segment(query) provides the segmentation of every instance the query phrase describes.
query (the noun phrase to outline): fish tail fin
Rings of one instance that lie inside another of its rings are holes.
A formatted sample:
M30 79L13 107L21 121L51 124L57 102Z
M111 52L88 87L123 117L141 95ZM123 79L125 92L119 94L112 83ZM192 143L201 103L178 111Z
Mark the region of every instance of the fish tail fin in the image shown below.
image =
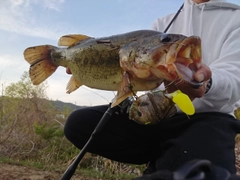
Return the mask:
M23 54L26 61L30 64L29 75L31 80L34 85L38 85L41 83L54 73L58 66L55 64L53 62L51 58L51 51L56 47L49 45L42 45L40 46L30 47L25 50Z

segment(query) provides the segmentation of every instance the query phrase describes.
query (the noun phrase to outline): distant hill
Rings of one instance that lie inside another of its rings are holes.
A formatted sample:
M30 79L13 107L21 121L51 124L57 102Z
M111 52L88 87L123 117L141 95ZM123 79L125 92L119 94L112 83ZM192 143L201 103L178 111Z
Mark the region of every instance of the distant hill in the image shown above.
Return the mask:
M68 108L73 111L73 110L80 109L84 107L87 107L85 106L79 106L75 104L71 103L63 102L58 100L54 101L55 100L49 100L50 103L55 107L56 107L57 110L61 111L65 108Z
M51 103L53 107L54 107L60 112L65 109L67 108L71 110L72 111L78 109L80 109L84 107L88 107L86 106L81 106L71 103L64 102L57 100L54 101L54 100L41 99L43 100ZM2 98L6 97L4 96L0 96L0 107L1 105Z

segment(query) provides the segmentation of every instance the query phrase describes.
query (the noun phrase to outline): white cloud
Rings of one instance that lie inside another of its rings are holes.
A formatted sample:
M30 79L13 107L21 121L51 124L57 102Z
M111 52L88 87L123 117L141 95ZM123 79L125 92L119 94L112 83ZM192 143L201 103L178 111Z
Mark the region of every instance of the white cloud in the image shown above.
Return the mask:
M2 54L4 55L0 55L0 66L1 68L5 68L6 67L14 64L14 62L12 56L8 54Z
M16 7L24 5L22 6L28 6L29 4L29 0L10 0L6 2L5 0L5 3L8 3L9 6L10 4L10 7Z
M7 84L11 84L10 83L19 81L21 76L22 76L23 72L28 70L29 66L27 63L23 63L23 59L22 61L19 61L19 57L15 55L3 54L1 55L0 56L0 72L1 78L0 76L1 83L3 82Z
M51 9L56 11L60 11L60 10L59 6L65 2L65 0L44 0L44 4L43 2L45 8Z
M37 0L10 0L6 1L2 0L1 2L0 11L0 29L24 35L39 37L45 38L48 39L58 39L59 35L55 32L57 28L53 28L53 29L45 25L42 25L37 22L33 12L33 6L39 6L39 8L50 9L50 10L59 11L61 6L64 2L64 0L43 0L45 1Z
M23 73L23 69L28 69L29 65L23 61L23 57L20 57L17 55L4 54L0 54L0 71L9 71L11 68L11 72L13 70L18 71L16 70L21 70L21 73ZM22 59L22 61L18 61L21 59Z

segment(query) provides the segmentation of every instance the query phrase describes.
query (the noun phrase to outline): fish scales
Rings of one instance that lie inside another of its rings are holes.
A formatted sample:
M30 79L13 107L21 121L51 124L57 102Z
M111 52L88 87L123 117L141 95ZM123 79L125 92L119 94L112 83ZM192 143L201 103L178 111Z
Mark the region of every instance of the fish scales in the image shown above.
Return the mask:
M56 62L59 66L64 66L70 68L73 74L79 74L75 77L83 84L89 87L93 88L97 88L103 90L117 90L122 80L122 73L123 71L119 64L119 49L123 46L130 42L141 40L142 38L162 34L162 33L154 31L145 31L143 34L141 30L133 33L127 33L121 36L117 35L94 39L96 38L91 38L83 42L78 43L73 46L68 48L63 51L63 49L58 49L52 52L52 59L56 59L56 57L66 57L61 59ZM66 66L66 59L76 63L68 63ZM140 83L134 81L135 87ZM158 83L156 86L154 83L154 88L161 83ZM156 40L153 42L161 42ZM98 70L101 66L101 71ZM146 84L153 84L151 82Z
M192 76L193 72L189 65L197 67L201 60L201 54L200 39L197 37L187 37L175 34L165 34L157 31L145 30L140 30L122 34L99 38L94 38L83 35L67 35L60 38L59 42L59 46L67 46L66 48L62 47L57 47L49 45L36 46L27 48L24 52L24 58L31 64L29 72L31 80L35 85L39 84L49 77L56 70L59 65L70 69L72 76L67 86L67 91L69 94L82 85L97 89L114 91L118 92L114 102L114 106L118 104L127 97L133 95L133 91L140 91L151 90L157 87L162 83L164 79L174 81L177 79L192 79L190 78L185 78L179 70L175 61L179 63L191 72L189 76Z
M71 53L71 57L67 57L62 60L57 62L59 66L64 66L70 68L73 75L78 74L75 78L85 85L94 88L98 87L98 89L111 90L116 90L121 80L122 69L120 68L119 63L118 50L108 51L110 50L108 46L104 48L102 47L106 45L101 44L96 51L94 46L86 49L84 48L82 49L77 46L73 49ZM62 50L57 50L52 53L53 60L55 55L59 53L62 54ZM70 59L71 63L66 64L66 59ZM65 49L66 52L70 49ZM101 70L98 69L101 68Z

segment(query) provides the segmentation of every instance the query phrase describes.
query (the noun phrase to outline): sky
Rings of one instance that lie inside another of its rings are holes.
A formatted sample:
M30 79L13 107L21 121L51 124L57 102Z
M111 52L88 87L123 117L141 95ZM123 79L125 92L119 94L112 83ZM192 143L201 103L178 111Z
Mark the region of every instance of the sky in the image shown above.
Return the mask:
M93 37L102 37L119 34L142 29L149 29L156 18L172 13L176 12L183 2L182 0L0 0L0 86L0 92L4 93L4 89L12 83L18 82L25 71L29 71L29 64L24 60L23 53L26 48L32 46L48 44L57 46L58 39L62 36L68 34L84 34ZM58 100L72 103L78 105L90 106L109 103L113 99L115 92L92 89L83 86L70 94L66 94L66 86L70 78L65 72L65 68L59 67L54 74L47 79L48 86L46 93L49 99L54 100ZM227 1L240 5L240 0L229 0Z

